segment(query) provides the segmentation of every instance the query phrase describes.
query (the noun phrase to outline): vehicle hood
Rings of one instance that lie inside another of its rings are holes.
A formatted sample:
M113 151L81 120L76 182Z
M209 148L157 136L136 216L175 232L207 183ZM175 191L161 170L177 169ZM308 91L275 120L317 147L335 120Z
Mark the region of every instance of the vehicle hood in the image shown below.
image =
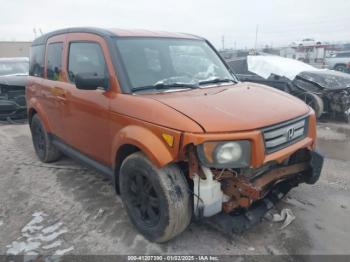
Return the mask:
M281 91L262 85L246 82L241 83L213 88L198 89L189 91L165 93L151 95L152 98L174 109L190 118L197 123L207 132L230 132L247 130L251 130L268 126L295 118L309 113L309 107L300 100Z
M276 75L287 78L292 81L298 74L304 71L316 72L323 71L322 69L319 69L307 64L297 60L293 59L286 58L278 56L266 55L260 56L262 55L253 56L249 55L247 58L247 66L249 71L256 74L265 79L269 78L271 74Z
M298 74L296 78L300 78L307 81L314 83L325 89L333 90L337 90L341 89L350 88L350 74L345 73L332 70L321 70L319 71L305 71Z
M7 76L0 76L0 85L17 86L22 86L24 87L26 83L27 77L26 75L9 75Z

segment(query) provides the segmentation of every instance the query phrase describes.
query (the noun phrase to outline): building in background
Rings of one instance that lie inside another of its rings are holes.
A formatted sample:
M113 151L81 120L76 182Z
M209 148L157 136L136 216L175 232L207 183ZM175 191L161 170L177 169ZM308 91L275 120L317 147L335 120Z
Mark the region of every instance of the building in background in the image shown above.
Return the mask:
M26 42L8 41L0 41L0 58L9 57L29 57L29 52L31 44L31 42Z
M316 63L323 63L325 58L329 56L329 55L333 53L341 50L341 48L333 44L327 43L323 43L310 38L307 38L297 43L293 42L290 46L286 47L280 49L280 56L288 58L296 59L304 62L313 64Z

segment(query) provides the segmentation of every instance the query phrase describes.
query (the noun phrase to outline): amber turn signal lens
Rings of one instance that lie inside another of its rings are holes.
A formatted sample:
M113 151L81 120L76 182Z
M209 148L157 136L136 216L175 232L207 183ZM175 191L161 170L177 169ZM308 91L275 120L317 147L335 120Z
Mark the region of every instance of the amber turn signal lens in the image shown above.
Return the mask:
M163 133L162 136L166 143L171 147L173 146L174 142L174 137L171 135Z

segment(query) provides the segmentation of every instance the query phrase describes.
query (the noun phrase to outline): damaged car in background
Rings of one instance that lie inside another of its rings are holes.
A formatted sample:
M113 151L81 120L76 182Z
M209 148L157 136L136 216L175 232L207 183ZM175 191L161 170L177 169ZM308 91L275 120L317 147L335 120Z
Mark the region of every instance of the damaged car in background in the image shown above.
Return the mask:
M29 66L29 58L0 58L0 121L6 120L25 119L27 114L26 113L25 88L25 85L28 74Z
M314 109L318 118L328 115L334 118L340 118L348 122L350 113L350 75L345 73L326 69L319 69L305 63L292 59L269 55L249 55L245 58L232 60L227 61L231 68L236 74L240 81L246 82L254 82L269 85L293 95L301 99Z

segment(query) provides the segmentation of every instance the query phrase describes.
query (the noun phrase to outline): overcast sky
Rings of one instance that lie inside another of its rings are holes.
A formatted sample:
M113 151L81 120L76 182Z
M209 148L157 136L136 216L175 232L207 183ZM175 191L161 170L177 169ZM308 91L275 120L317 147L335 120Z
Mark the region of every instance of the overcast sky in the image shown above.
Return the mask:
M86 26L128 28L135 28L192 33L204 36L220 49L222 45L221 38L225 35L225 47L232 47L249 48L254 47L256 26L258 25L258 46L268 45L281 46L310 37L320 41L350 41L350 0L222 0L109 0L61 0L57 1L43 0L0 0L1 11L0 18L0 41L23 40L33 40L34 36L33 28L40 28L44 33L61 28L77 26Z

